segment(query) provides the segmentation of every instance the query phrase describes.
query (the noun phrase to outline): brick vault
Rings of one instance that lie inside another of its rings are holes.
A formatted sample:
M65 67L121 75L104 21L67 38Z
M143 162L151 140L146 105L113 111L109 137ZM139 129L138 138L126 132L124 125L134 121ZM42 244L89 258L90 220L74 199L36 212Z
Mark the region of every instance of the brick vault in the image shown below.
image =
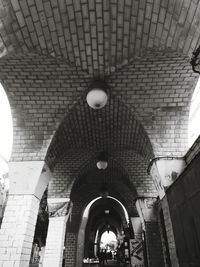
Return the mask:
M123 260L129 266L149 266L153 267L172 266L200 266L199 253L199 212L195 204L199 202L198 161L199 141L197 140L191 149L188 148L188 123L191 99L199 76L193 72L190 62L193 53L200 44L200 2L196 0L154 0L29 0L0 0L0 80L8 97L12 113L13 129L13 145L11 157L8 163L10 184L6 205L2 202L2 221L0 231L0 267L34 266L39 263L46 267L82 267L84 258L97 259L102 234L109 230L118 237L118 249L123 251ZM86 96L92 83L97 80L105 83L108 102L102 109L93 109L87 104ZM141 244L141 261L137 263L132 252L132 241ZM108 165L105 170L99 170L96 164L102 151L106 153ZM105 215L105 210L109 210L109 214Z

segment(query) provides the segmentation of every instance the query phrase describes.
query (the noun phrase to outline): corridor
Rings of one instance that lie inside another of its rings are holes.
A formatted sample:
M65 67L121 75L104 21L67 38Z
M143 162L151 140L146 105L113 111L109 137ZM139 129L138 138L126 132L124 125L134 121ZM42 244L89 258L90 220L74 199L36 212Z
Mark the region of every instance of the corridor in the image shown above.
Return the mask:
M200 214L199 210L200 196L200 79L200 0L31 0L0 0L0 267L25 267L41 265L45 267L81 267L97 258L100 252L112 253L124 261L131 262L132 266L165 267L200 266ZM109 233L113 234L108 241L104 243L104 236ZM117 266L115 262L110 260L108 266ZM90 267L95 267L91 262Z

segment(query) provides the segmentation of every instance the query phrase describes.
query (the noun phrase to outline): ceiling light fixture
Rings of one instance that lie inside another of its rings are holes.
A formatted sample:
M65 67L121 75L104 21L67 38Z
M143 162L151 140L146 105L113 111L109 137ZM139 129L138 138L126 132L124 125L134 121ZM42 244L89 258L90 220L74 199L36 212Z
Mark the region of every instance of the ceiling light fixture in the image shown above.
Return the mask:
M110 212L110 210L104 210L104 212L107 216Z
M97 168L101 170L105 170L108 166L108 154L105 152L100 152L99 157L98 155Z
M108 96L106 92L107 87L105 83L101 81L94 81L89 88L89 92L87 94L86 99L89 106L94 109L100 109L104 107L107 103L108 99Z

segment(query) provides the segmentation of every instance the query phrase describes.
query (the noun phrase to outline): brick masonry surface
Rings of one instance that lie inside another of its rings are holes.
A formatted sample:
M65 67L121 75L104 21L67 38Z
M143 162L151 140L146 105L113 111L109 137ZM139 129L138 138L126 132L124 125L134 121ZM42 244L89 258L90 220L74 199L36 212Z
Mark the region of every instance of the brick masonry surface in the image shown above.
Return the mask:
M99 196L103 184L106 184L110 195L116 196L122 201L130 213L130 214L134 211L134 206L136 196L156 196L157 194L151 177L146 173L147 163L142 158L142 157L130 151L114 152L110 155L109 165L108 170L102 172L97 169L96 164L96 154L86 150L81 151L70 151L70 153L60 159L54 169L53 174L53 178L50 182L49 187L49 197L67 197L71 196L73 203L76 198L76 203L81 203L82 208L77 210L76 213L81 213L84 206L85 205L94 198ZM81 205L74 203L73 211L77 205ZM73 183L76 178L77 180L77 185ZM115 163L120 161L120 165ZM71 193L71 191L73 184L74 187ZM88 166L89 159L91 163ZM117 195L115 195L117 191Z
M28 266L30 259L33 239L39 206L39 200L35 196L31 195L18 195L14 196L10 195L7 204L3 220L0 231L0 266L7 266L11 267L18 266Z
M66 234L65 267L75 266L76 236L81 213L88 202L99 195L102 185L106 184L111 194L118 197L126 207L130 215L135 216L135 197L140 196L156 196L155 188L151 179L146 173L149 160L156 156L183 156L187 150L187 136L190 101L198 76L192 73L188 58L199 44L200 2L179 0L173 1L132 0L108 1L78 0L74 1L56 0L43 1L37 0L0 0L0 79L8 95L12 110L14 133L14 141L11 161L46 160L55 175L49 186L49 197L71 197L74 203L72 218L74 230ZM96 78L104 79L108 86L107 91L109 98L107 106L99 111L90 110L85 100L89 85ZM157 228L153 223L147 226L147 239L156 246L149 246L150 264L155 267L161 265L161 259L156 254L159 247ZM109 153L109 168L104 172L99 173L95 165L99 154L103 149ZM198 144L186 157L189 162L194 157ZM93 182L93 176L97 177L97 182Z
M105 135L105 139L102 136L102 144L96 145L97 148L104 144L104 140L111 140L115 128L117 133L114 145L120 148L120 142L131 134L132 127L127 128L125 132L121 131L124 127L124 120L130 123L135 122L131 119L133 115L144 126L140 130L145 137L143 129L147 132L155 155L182 155L186 152L187 146L187 128L190 100L196 81L196 75L193 74L186 58L180 57L178 54L157 52L144 57L140 59L136 59L132 64L123 68L114 74L105 78L109 87L109 92L113 99L117 98L119 102L124 104L128 109L126 117L120 117L123 121L117 120L117 126L113 114L117 115L115 109L108 112L112 120L111 124L106 126ZM14 160L33 160L44 159L48 147L53 135L61 122L67 115L70 119L70 111L74 104L85 97L89 85L92 80L91 76L50 57L33 54L19 54L12 57L5 57L0 60L0 77L8 94L12 109L14 129L14 140L12 158ZM83 124L81 119L87 118L88 110L85 108L83 113L79 113L70 121L66 120L68 125L63 124L63 128L72 130L71 136L75 138L69 140L64 136L63 143L63 147L67 146L70 140L71 148L75 143L79 143L82 139L77 140L77 134L72 135L80 130L82 134L90 135L87 129L97 129L98 125L96 120L93 120L89 126ZM106 112L99 113L99 122L104 120ZM132 149L137 150L137 142ZM54 143L54 149L56 152L56 143ZM141 138L139 133L136 138ZM144 137L140 142L144 142ZM83 125L86 129L81 128Z
M179 266L177 258L175 241L174 238L174 234L172 224L169 207L168 205L167 196L165 196L160 202L159 207L159 211L162 209L164 219L164 223L166 232L168 247L169 249L170 259L172 266ZM163 232L162 225L160 230ZM159 216L159 220L161 224L160 218ZM166 243L166 240L165 241ZM166 247L166 244L165 245Z
M199 223L200 223L199 200L200 202L200 181L199 177L200 167L200 154L196 155L196 156L185 169L176 181L167 191L166 195L167 195L172 224L174 232L174 236L176 245L177 256L179 261L180 266L187 266L194 265L198 266L200 261L199 256L199 251L198 246L200 238Z
M147 246L147 252L148 262L150 267L164 267L163 259L161 242L159 229L158 227L158 223L156 222L146 222L145 225L146 230L145 233Z
M118 67L130 61L134 55L140 55L149 49L160 50L165 50L169 48L182 53L191 55L194 49L199 44L199 21L200 3L197 1L152 1L148 0L104 1L82 1L78 0L74 1L56 0L45 1L33 0L29 1L23 0L5 1L1 0L0 10L1 14L0 18L2 27L0 32L1 44L1 56L19 51L30 51L35 50L55 56L65 58L69 63L81 68L95 75L102 74L109 74Z
M65 267L74 267L75 265L76 254L77 238L77 234L71 233L66 233L66 241L65 245L66 249L64 253Z

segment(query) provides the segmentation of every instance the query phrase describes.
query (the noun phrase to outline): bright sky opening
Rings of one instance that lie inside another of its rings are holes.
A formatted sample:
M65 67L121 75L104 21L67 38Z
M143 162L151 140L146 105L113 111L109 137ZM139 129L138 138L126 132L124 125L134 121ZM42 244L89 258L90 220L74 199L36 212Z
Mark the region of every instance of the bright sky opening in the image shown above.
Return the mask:
M101 243L102 247L106 247L106 245L112 242L117 242L117 239L115 234L111 231L109 231L109 234L107 231L103 233L101 237Z
M0 170L2 166L2 168L5 168L5 164L1 163L2 161L2 159L6 161L9 161L11 154L13 138L13 133L12 120L11 111L7 96L1 84L0 85L0 123L1 127L0 134Z

